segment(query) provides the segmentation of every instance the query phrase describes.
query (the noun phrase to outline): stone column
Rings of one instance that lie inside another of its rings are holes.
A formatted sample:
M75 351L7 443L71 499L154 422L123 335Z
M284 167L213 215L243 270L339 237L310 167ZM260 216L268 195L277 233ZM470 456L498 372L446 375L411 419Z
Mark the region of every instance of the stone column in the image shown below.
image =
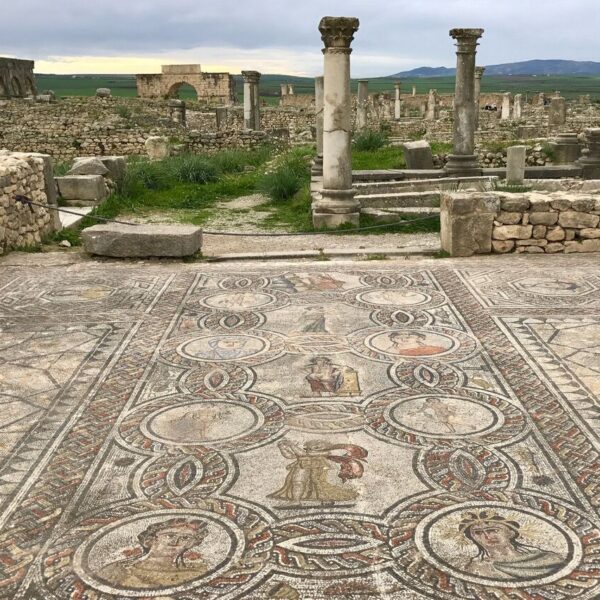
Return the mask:
M559 127L566 124L567 112L566 101L563 97L557 96L551 97L548 116L548 123L550 128Z
M512 146L507 148L507 168L506 181L507 185L523 185L525 173L526 155L527 146L519 145L517 146Z
M324 76L315 77L315 105L316 127L316 157L311 170L313 176L323 176L323 122L324 100Z
M538 94L538 105L543 107L544 105L545 107L545 92L544 94L543 92Z
M324 43L324 105L323 154L323 188L313 203L313 223L315 227L336 227L343 224L359 225L360 203L354 199L355 193L352 187L351 140L350 45L359 26L359 19L350 17L324 17L318 26Z
M522 118L523 102L523 98L522 94L515 94L513 101L513 117L515 120Z
M430 121L436 120L438 111L437 108L437 90L431 89L428 95L427 105L426 120L432 120Z
M359 80L358 84L357 105L356 130L360 130L367 127L367 118L368 96L368 80Z
M584 156L577 161L582 166L582 174L585 179L600 179L600 128L588 128L585 131L588 148Z
M242 75L244 82L244 129L257 130L260 128L260 111L258 91L258 84L260 77L260 73L256 71L242 71Z
M280 86L280 95L282 98L287 95L288 95L288 85L285 83L281 83Z
M294 95L295 93L293 84L288 84L288 91L287 89L288 95Z
M177 124L186 127L186 106L185 102L179 99L172 99L168 101L169 114L171 121Z
M398 120L401 118L401 82L397 80L394 84L395 90L394 114L395 119Z
M449 34L457 41L457 64L455 86L454 113L453 151L444 170L453 175L474 176L482 174L474 150L475 122L474 111L474 79L476 48L484 29L452 29Z
M503 94L502 104L501 111L501 120L509 120L511 116L511 108L512 94L509 92Z
M475 67L474 93L475 107L475 117L476 129L480 128L479 127L480 105L481 84L481 80L485 70L485 67L478 66L480 67Z
M218 131L226 129L227 125L228 111L227 107L217 107L215 110L216 123L216 127Z
M416 87L414 84L412 87L412 96L415 97L417 92Z

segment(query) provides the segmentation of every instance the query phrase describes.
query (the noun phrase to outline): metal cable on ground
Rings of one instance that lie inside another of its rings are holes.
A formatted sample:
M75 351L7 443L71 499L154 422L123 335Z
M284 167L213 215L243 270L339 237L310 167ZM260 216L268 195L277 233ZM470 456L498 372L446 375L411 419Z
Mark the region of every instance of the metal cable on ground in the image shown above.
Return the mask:
M425 221L430 219L439 218L439 214L433 214L423 217L418 217L413 219L376 225L355 228L304 232L279 233L269 232L262 233L252 232L234 232L202 230L203 235L246 237L282 237L305 236L328 234L344 234L396 226L402 226L409 225L416 222ZM61 207L37 203L26 197L21 195L16 195L15 200L23 204L31 206L38 206L43 208L107 222L133 226L143 225L140 223L129 222L106 218L90 214L83 215L77 212L68 210Z

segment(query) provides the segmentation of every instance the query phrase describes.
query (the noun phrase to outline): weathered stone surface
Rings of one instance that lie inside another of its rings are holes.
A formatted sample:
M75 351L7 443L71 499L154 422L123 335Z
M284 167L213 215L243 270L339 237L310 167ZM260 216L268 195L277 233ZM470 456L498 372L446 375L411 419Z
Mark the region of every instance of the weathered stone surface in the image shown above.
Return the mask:
M93 157L84 157L76 159L72 167L67 173L67 175L99 175L103 176L107 174L108 170L107 168L100 159Z
M170 145L168 140L166 137L158 136L152 136L147 138L144 145L147 153L151 160L161 160L168 157L170 154Z
M573 211L565 211L560 214L558 222L562 227L575 228L595 228L600 221L600 216Z
M583 228L579 233L580 237L582 238L591 239L595 239L600 238L600 229L596 228Z
M527 147L523 145L512 146L507 149L507 171L506 180L508 185L519 185L523 184L525 172L526 154ZM504 103L503 105L503 112L504 110Z
M529 239L527 240L517 240L516 243L517 246L537 246L542 247L547 245L548 241L545 239Z
M429 143L423 139L419 141L407 142L402 145L404 150L404 156L406 163L406 168L415 170L430 169L434 169L432 151Z
M571 209L572 207L571 199L567 198L560 198L552 201L551 206L553 209L563 211Z
M571 203L573 210L583 212L590 212L595 210L596 202L594 198L589 197L587 198L574 198Z
M540 247L536 246L521 246L516 248L517 253L544 253L544 249Z
M571 241L575 239L576 233L577 230L573 229L565 229L565 238L563 238L567 241Z
M102 98L110 97L111 95L111 89L109 88L98 88L96 91L96 96Z
M565 242L565 253L588 252L596 252L600 251L600 239L587 239L580 242L576 241L569 241Z
M103 156L99 158L108 171L107 177L116 183L121 183L125 176L127 168L127 163L125 157L121 156Z
M554 212L534 212L529 214L529 222L533 225L553 225L557 223L558 219L558 213Z
M501 201L501 206L503 211L512 212L523 212L528 209L530 204L529 199L524 196L514 195L506 195L509 197L503 197Z
M123 258L136 257L179 257L190 256L197 253L201 249L202 239L202 232L201 228L189 225L144 225L132 226L116 224L105 224L91 227L82 231L83 244L86 251L91 254Z
M493 238L497 240L522 239L531 239L533 227L530 225L506 225L504 226L496 227L493 231Z
M67 200L96 201L104 200L107 196L106 186L104 182L104 178L100 175L68 175L70 176L58 177L56 179L60 196Z
M513 250L515 246L515 242L511 240L502 241L496 240L492 240L492 251L495 253L507 253Z
M548 228L546 235L546 239L550 241L556 242L561 241L565 239L565 231L562 227L558 226Z
M546 253L556 253L563 252L565 247L564 248L564 244L556 242L552 242L554 243L549 243L544 249Z
M496 221L502 224L511 225L522 223L521 222L523 216L521 212L509 212L501 211L496 217Z
M530 212L545 212L550 210L551 206L552 200L545 196L537 194L530 194Z
M544 225L534 225L533 228L532 238L537 239L545 238L547 227Z

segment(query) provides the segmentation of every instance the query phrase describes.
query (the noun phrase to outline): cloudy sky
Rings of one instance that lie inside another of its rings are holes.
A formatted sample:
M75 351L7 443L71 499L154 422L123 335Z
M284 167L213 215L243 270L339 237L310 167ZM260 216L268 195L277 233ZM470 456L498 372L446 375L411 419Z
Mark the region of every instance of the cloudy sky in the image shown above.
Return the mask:
M321 40L316 26L323 15L359 17L361 24L353 44L352 77L376 77L422 66L454 66L454 49L447 31L453 27L484 27L485 31L479 50L477 63L482 65L533 59L553 58L600 61L600 0L144 0L1 0L0 55L35 59L37 73L159 73L161 64L200 63L205 71L226 71L237 73L244 68L264 72L315 76L322 67Z

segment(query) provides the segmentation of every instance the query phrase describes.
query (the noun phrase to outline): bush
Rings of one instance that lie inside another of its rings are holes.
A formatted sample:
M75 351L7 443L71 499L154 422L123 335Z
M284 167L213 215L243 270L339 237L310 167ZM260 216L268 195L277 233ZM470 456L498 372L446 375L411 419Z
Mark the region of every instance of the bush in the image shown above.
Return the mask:
M357 133L354 138L354 146L356 150L363 151L372 151L377 150L385 146L388 140L386 133L382 131L368 130L364 130Z
M117 105L116 109L116 113L121 117L125 119L130 119L132 116L132 112L130 108L128 106L124 105Z
M197 155L186 155L178 157L174 157L163 162L172 178L181 183L188 183L203 184L216 181L219 177L219 171L210 159Z
M279 201L288 200L294 196L301 188L303 184L302 178L292 165L288 164L284 164L273 172L265 174L260 183L260 190L274 200Z
M130 197L146 189L151 190L159 190L166 189L169 184L169 177L163 161L149 162L151 161L138 161L130 163L123 185L123 194Z

